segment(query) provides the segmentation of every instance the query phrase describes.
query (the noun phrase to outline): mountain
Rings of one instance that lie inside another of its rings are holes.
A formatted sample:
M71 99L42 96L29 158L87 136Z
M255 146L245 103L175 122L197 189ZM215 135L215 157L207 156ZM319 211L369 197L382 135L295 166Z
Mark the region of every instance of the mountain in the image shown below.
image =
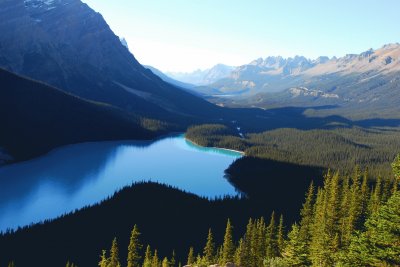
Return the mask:
M1 0L0 6L0 66L10 71L41 81L65 91L81 97L110 104L126 111L155 118L182 123L188 123L199 118L209 117L219 110L217 107L195 96L165 82L141 65L111 30L101 15L79 0Z
M216 82L208 86L215 88L217 88L224 93L234 93L238 91L245 91L249 94L254 94L260 92L271 92L280 91L286 88L287 84L296 79L296 77L305 71L323 62L327 62L330 58L322 57L315 60L310 60L302 56L296 56L293 58L284 58L280 56L275 57L268 57L264 59L260 58L237 68L229 76Z
M400 84L400 44L389 44L375 50L371 49L359 54L350 54L340 58L332 58L322 57L312 60L299 56L293 58L271 57L256 60L247 65L238 67L228 78L222 79L209 86L222 93L229 94L236 97L213 99L214 102L237 106L253 106L267 108L273 106L305 106L328 105L338 105L344 110L353 113L355 109L359 109L359 113L369 112L371 116L378 116L382 114L389 116L396 111L400 111L400 96L399 92Z
M58 146L81 142L117 139L147 139L154 138L159 132L146 129L142 126L146 123L145 119L132 115L106 104L88 101L36 81L21 77L0 68L0 123L1 127L0 136L0 163L25 160L44 153Z
M168 72L167 75L179 81L196 85L206 85L211 84L216 81L229 76L231 72L235 69L235 67L229 66L222 64L218 64L209 69L203 70L197 70L193 72L189 73L177 72Z
M156 75L164 81L168 83L186 90L189 89L191 89L195 87L195 85L187 83L182 82L174 79L168 76L158 69L154 67L146 65L144 66L147 70L148 69L153 72L152 73Z

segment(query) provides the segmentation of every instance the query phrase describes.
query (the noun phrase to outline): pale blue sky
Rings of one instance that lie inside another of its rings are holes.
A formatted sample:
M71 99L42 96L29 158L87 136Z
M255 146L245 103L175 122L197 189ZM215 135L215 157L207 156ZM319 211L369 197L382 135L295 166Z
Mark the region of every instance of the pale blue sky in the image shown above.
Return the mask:
M126 38L132 52L141 63L151 65L165 71L189 71L207 68L218 63L224 63L230 65L240 65L245 64L256 58L277 55L286 56L303 55L309 58L315 58L321 55L332 56L342 56L349 53L359 53L371 48L378 48L387 43L400 42L400 0L278 0L274 1L262 0L92 0L82 0L98 12L102 13L114 32L118 35Z

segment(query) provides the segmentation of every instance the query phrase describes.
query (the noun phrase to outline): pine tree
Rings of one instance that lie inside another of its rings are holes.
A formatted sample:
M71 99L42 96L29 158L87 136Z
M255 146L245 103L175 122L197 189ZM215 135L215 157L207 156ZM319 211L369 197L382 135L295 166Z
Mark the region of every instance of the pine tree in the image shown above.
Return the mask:
M244 259L244 243L243 238L241 238L238 243L238 245L235 251L234 258L234 263L238 266L251 266L247 264L246 263Z
M143 263L143 267L151 267L152 265L152 254L150 245L147 245L146 249L145 256Z
M254 221L252 238L251 239L252 260L251 261L254 265L261 266L263 263L264 259L266 255L266 227L265 222L263 217L261 217L261 218L255 221Z
M128 267L139 267L141 258L140 254L141 248L142 250L142 245L139 240L140 233L138 229L137 225L135 225L131 233L130 242L128 247L127 266Z
M106 250L102 250L102 255L100 257L100 262L98 264L99 267L107 267L108 263L108 259L106 255Z
M272 212L270 222L266 230L266 255L267 259L271 259L277 257L279 253L278 249L277 238L277 229L275 221L275 214L276 213Z
M200 252L196 257L196 258L194 266L199 267L206 267L209 266L204 263L204 261L203 256L202 258Z
M278 227L277 238L277 244L279 253L277 254L280 256L284 248L284 228L283 219L283 215L281 215L280 218Z
M350 199L351 199L350 194L351 196L350 187L350 180L349 176L347 176L342 179L341 192L340 216L339 226L340 236L341 240L339 241L343 244L347 243L346 236L346 231L347 219L349 215Z
M360 228L361 218L362 207L360 183L361 173L359 166L356 166L354 173L352 177L352 183L349 194L350 194L349 198L348 215L345 219L344 229L342 239L342 243L346 246L349 244L352 233L356 230Z
M382 186L381 201L382 203L386 203L388 199L389 199L392 194L393 190L393 184L391 179L384 179L382 182Z
M326 230L326 192L322 189L318 189L317 194L314 211L314 219L312 229L311 231L312 237L310 244L310 259L314 266L320 266L322 267L329 266L329 250L330 240Z
M310 233L312 225L313 219L313 215L314 193L314 186L312 181L306 195L306 199L303 205L301 212L300 211L301 219L299 229L299 235L302 240L308 244L309 243L311 239L311 235Z
M391 165L392 167L392 169L395 179L392 193L395 194L393 193L397 192L400 181L400 154L398 154Z
M398 154L391 165L392 166L392 170L394 175L397 179L400 179L400 154Z
M172 254L170 262L170 266L172 267L175 267L176 263L176 258L175 249L174 251L173 249Z
M366 231L353 237L349 248L349 252L344 261L350 266L400 266L400 192L395 192L390 198L387 203L379 208L379 210L368 219L365 224Z
M340 240L339 236L341 231L340 228L340 205L341 201L340 196L340 177L338 172L332 176L328 189L325 186L326 194L325 205L326 209L325 232L327 236L326 236L329 246L325 248L328 255L327 262L333 263L336 257L339 250L340 244L339 242Z
M205 263L208 265L215 263L215 246L213 238L213 236L211 228L210 227L208 234L206 244L203 251L204 259Z
M217 249L215 258L217 263L221 265L223 264L222 261L223 263L222 247L222 245L217 248Z
M240 262L241 262L240 266L254 266L255 264L254 251L256 250L255 245L255 227L253 223L253 220L250 218L248 223L246 227L246 232L242 240L242 245L240 249ZM264 241L265 244L265 237L263 237Z
M187 259L187 265L191 265L195 263L195 260L194 251L193 247L190 247Z
M340 209L339 211L340 204L340 200L339 177L339 173L335 173L330 180L329 184L324 186L324 188L326 191L326 197L325 201L326 209L326 224L325 226L330 238L333 238L339 231L339 224Z
M232 234L233 228L229 219L228 219L225 232L223 245L222 250L222 258L223 264L225 264L229 262L233 262L234 258L235 248L233 241L233 232Z
M114 238L112 244L112 246L110 250L110 257L108 261L107 267L119 267L121 266L119 260L119 252L118 247L117 240L118 239Z
M313 226L314 214L314 202L315 196L314 194L315 190L314 186L313 181L312 181L308 189L306 196L305 201L302 207L300 214L301 217L299 225L299 241L297 242L304 243L305 245L306 250L305 251L307 259L307 262L311 262L309 260L310 252L309 247L310 249L311 235L312 237L311 231Z
M161 265L163 267L170 267L170 262L169 262L167 257L164 257L164 258Z
M370 215L376 212L379 208L382 202L381 199L381 195L382 179L379 175L378 177L375 186L371 193L370 200L368 206L368 214Z
M159 260L160 262L158 255L158 253L157 248L154 252L151 264L152 267L159 267Z
M297 267L304 266L309 266L310 264L307 246L306 242L300 236L300 229L298 225L294 224L291 230L288 235L288 239L285 243L285 247L282 253L283 258L285 263L289 266Z
M360 223L362 227L363 221L364 223L368 215L368 204L370 199L368 181L369 180L368 175L368 169L366 169L364 173L363 179L361 185L360 194L361 192L361 212L359 220L359 225Z

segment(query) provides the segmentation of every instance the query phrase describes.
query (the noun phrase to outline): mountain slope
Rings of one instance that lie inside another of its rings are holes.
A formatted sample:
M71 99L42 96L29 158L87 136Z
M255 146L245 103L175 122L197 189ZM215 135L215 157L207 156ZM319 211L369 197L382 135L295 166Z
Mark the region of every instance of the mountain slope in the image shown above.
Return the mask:
M16 75L0 68L0 148L3 148L3 154L7 153L11 157L7 159L16 161L28 159L46 152L58 146L79 142L118 139L147 139L154 138L158 133L142 128L143 119L132 115L128 115L120 110L108 105L101 103L90 102L66 93L42 83L27 79Z
M163 81L139 64L134 57L111 30L101 15L79 0L2 0L0 6L0 66L19 74L38 80L43 81L51 85L84 98L111 104L127 111L156 118L170 120L187 120L194 117L208 117L219 109L211 104Z

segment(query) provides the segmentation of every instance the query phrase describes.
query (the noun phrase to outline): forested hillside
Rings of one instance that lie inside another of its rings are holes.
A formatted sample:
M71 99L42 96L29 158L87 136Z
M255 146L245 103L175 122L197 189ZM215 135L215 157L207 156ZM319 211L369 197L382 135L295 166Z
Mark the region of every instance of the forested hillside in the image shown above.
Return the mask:
M249 219L245 229L235 230L233 221L228 218L224 236L216 240L210 227L203 243L203 248L196 250L192 247L187 248L187 258L178 258L175 249L171 248L171 254L161 253L143 240L137 225L132 228L127 248L118 247L119 238L115 237L109 251L101 250L98 265L102 267L134 266L153 267L167 267L187 265L192 266L209 266L213 264L225 265L232 262L235 266L258 267L262 266L275 267L312 266L326 267L335 266L363 267L370 266L400 266L400 196L399 192L400 170L400 154L391 165L395 179L379 179L373 183L368 182L368 174L356 167L351 177L329 172L325 175L323 187L316 187L311 183L307 192L300 214L300 219L290 226L284 223L284 215L278 215L273 212L267 222L263 217L256 219ZM120 250L127 251L123 253L125 257L120 257ZM76 266L68 261L67 267ZM244 232L238 238L237 232Z
M103 103L88 101L66 93L42 83L25 78L0 69L0 148L5 149L6 153L10 154L12 161L25 160L47 152L55 147L78 142L123 139L151 139L164 132L168 125L159 121L151 120L131 114L123 112L119 109Z
M400 151L400 128L385 128L339 127L331 129L323 129L303 130L284 128L259 133L247 134L242 138L238 135L236 130L224 125L203 125L189 128L186 134L186 138L204 146L210 146L221 147L243 151L250 157L257 157L276 161L316 167L329 168L346 172L351 172L355 164L370 168L370 175L376 178L380 175L387 176L391 173L390 163L395 155L395 151Z
M301 216L300 220L287 229L284 224L283 216L278 217L274 212L267 223L263 218L254 220L249 218L245 233L238 241L234 239L233 226L228 218L223 243L216 243L210 228L203 250L196 252L190 246L187 259L185 263L191 266L208 266L216 263L224 265L230 262L238 266L256 267L261 266L361 266L400 266L400 195L398 189L400 178L400 154L392 165L395 178L394 182L384 181L380 179L374 184L369 184L367 173L363 174L357 167L351 177L343 177L336 173L327 172L323 187L315 188L312 183L309 188L302 208L300 212ZM176 266L175 254L170 258L159 258L156 248L153 252L148 244L144 258L140 253L141 246L137 225L132 232L128 252L127 266L139 266L143 257L143 266L159 267ZM99 266L119 266L117 250L117 242L115 238L108 258L104 249Z

